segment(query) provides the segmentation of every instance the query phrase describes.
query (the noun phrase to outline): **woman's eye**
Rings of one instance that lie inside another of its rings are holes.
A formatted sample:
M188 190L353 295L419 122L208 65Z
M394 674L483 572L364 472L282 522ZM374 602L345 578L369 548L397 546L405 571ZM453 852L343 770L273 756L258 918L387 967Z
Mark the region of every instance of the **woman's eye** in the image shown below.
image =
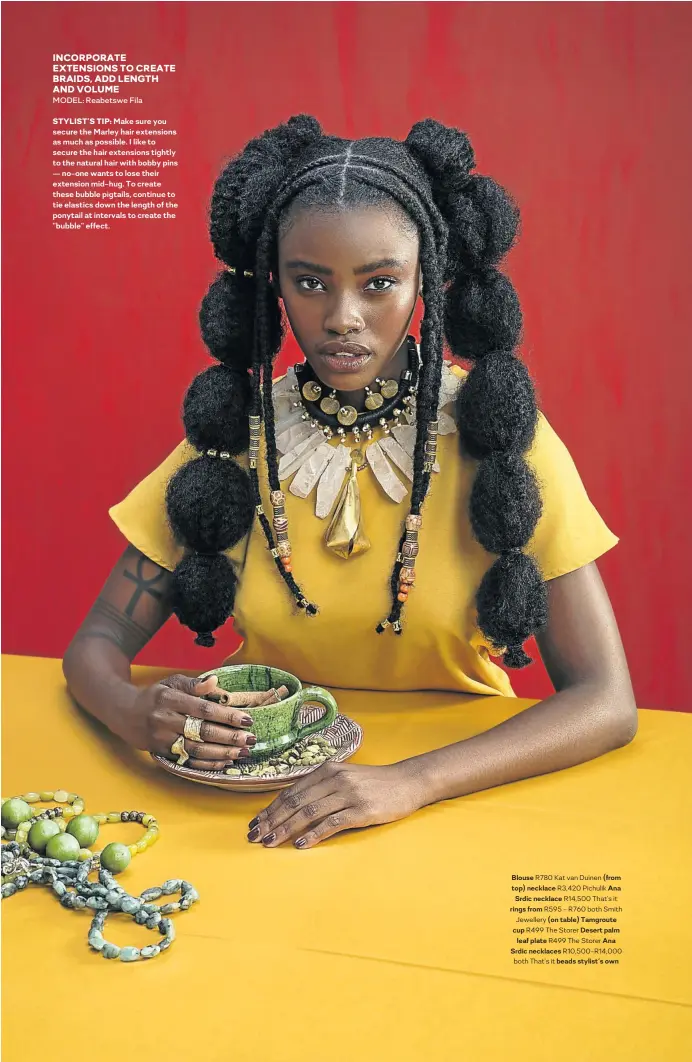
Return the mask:
M312 286L303 286L308 285L316 284L321 285L321 281L315 277L303 277L299 278L297 282L299 287L303 288L303 290L314 291L319 289Z
M388 287L377 287L372 290L381 291L386 291L397 282L394 279L380 276L373 278L367 284L386 284Z
M388 291L396 282L395 278L390 278L379 276L371 279L366 286L366 290L381 292ZM318 277L305 277L297 278L297 283L300 288L307 291L317 291L324 287L322 282ZM369 285L378 285L375 287L369 287Z

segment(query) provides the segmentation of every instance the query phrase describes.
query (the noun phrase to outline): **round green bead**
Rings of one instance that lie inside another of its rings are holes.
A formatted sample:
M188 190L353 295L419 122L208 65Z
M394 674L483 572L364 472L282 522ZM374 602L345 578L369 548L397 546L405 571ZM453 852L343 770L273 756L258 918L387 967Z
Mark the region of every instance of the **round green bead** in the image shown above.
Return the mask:
M114 874L119 873L125 870L131 861L131 853L126 845L116 842L112 842L105 847L101 853L100 862L102 867Z
M61 833L57 823L48 819L35 822L31 827L28 834L28 842L31 848L36 852L43 853L50 838Z
M140 956L140 949L130 946L128 946L121 948L119 959L124 962L129 962L139 960Z
M63 862L69 860L74 860L78 858L80 847L77 839L66 833L61 832L48 839L45 851L47 856L52 859L57 859Z
M2 806L0 820L3 826L7 828L14 829L32 816L31 807L21 797L15 797L7 800Z
M93 817L83 814L75 816L69 823L66 832L76 838L82 848L87 848L95 842L99 833L99 826Z

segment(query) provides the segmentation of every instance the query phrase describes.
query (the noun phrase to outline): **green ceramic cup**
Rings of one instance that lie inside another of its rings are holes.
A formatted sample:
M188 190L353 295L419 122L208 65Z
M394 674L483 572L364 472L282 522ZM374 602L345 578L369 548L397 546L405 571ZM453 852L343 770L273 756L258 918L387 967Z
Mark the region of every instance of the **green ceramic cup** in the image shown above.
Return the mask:
M247 729L257 737L257 744L250 749L252 759L259 759L278 752L282 752L302 739L330 725L337 718L338 708L335 699L327 690L319 687L304 688L297 677L280 669L262 665L225 665L199 675L199 681L217 675L219 688L229 692L244 691L265 691L285 685L290 694L279 703L241 709L254 720L252 726ZM324 715L311 724L301 726L299 722L300 712L304 704L316 702L326 707Z

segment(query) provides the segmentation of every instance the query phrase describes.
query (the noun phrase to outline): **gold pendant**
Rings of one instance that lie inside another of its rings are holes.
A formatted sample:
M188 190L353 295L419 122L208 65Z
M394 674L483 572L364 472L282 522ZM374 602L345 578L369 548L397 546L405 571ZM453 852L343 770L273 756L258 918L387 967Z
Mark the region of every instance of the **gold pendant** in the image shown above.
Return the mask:
M307 401L316 402L320 397L322 393L322 388L320 384L314 381L307 381L302 388L302 395Z
M360 493L357 477L358 468L363 460L362 452L354 449L351 453L352 464L349 477L341 491L334 515L325 536L325 543L328 548L342 558L346 559L368 550L371 544L361 527L361 506Z
M399 389L399 385L397 381L393 380L386 380L381 386L381 394L387 399L393 398L397 393Z
M330 395L324 398L320 403L320 408L325 414L334 415L339 410L340 404L336 396L336 392L332 391Z
M340 407L337 414L337 419L340 424L344 426L350 426L356 422L358 414L356 408L349 405Z
M366 387L367 396L364 404L367 409L373 411L381 407L384 403L384 399L381 393L372 392L369 388Z

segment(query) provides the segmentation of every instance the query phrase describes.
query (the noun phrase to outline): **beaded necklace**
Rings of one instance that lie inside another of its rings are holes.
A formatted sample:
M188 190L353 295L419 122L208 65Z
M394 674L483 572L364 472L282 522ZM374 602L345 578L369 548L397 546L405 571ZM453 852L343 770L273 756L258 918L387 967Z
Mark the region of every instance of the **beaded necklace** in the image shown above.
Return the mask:
M330 520L324 536L325 547L345 560L370 549L370 542L365 532L357 474L368 467L386 496L397 505L410 493L407 484L413 482L413 465L416 437L416 396L420 358L415 339L409 336L409 366L400 381L379 381L380 393L368 393L365 412L357 413L355 407L341 406L330 393L321 399L322 389L308 365L295 365L273 388L276 448L279 456L278 475L281 482L291 478L289 493L305 500L315 491L315 517ZM443 364L437 420L429 424L425 450L425 470L437 474L437 436L457 431L454 419L444 408L453 402L461 382L447 362ZM271 498L281 529L275 523L278 539L278 553L286 567L290 565L290 545L280 539L285 519L283 490ZM373 440L373 430L382 429L379 438ZM335 434L340 444L334 447Z
M139 896L132 896L116 882L113 871L124 870L133 856L141 853L158 839L159 827L154 817L143 812L129 811L84 815L84 802L81 797L63 790L26 793L21 797L2 799L1 896L3 900L33 884L50 885L63 907L74 910L93 909L94 913L88 935L88 945L106 958L119 958L124 962L153 958L169 948L175 939L175 929L168 915L185 910L200 899L197 890L184 879L170 879L161 885L144 890ZM59 830L52 836L69 835L69 824L86 820L101 824L121 822L138 822L146 828L146 834L134 845L109 844L101 852L79 847L75 859L49 857L33 849L30 844L32 828L42 822L53 821ZM142 948L118 946L106 940L103 931L108 915L115 912L129 914L136 923L159 933L164 938L155 944ZM47 803L57 801L60 806L36 811L30 805L40 802ZM171 896L180 892L180 901L168 901L160 906L153 902L163 896ZM98 871L98 881L89 881L89 874Z

